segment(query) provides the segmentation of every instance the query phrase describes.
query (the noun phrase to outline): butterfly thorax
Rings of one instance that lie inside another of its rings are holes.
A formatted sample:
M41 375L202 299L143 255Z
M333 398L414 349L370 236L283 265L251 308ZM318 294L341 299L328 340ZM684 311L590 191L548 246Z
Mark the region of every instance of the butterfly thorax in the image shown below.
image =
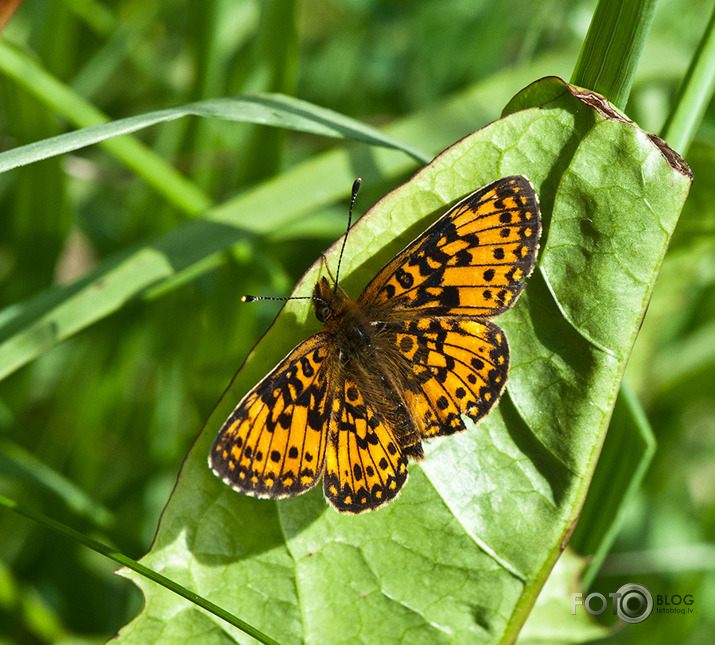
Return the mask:
M372 329L370 321L362 307L348 297L342 289L333 289L326 278L322 277L320 281L316 284L314 292L316 316L320 322L324 323L325 330L332 336L344 360L348 360L362 355L371 348Z

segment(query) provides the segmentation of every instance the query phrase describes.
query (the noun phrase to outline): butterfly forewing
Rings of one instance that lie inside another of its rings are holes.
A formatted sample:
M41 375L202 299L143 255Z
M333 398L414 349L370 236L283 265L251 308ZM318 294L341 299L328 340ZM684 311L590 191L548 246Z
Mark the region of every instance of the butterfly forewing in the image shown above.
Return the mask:
M314 486L322 474L325 454L326 429L330 415L330 398L328 394L330 372L328 364L329 348L325 332L320 332L302 342L267 376L247 394L221 428L211 451L210 464L215 473L236 490L259 497L275 498L296 495Z
M534 266L540 231L538 202L532 185L524 176L514 176L501 179L471 194L456 205L383 268L360 295L359 302L367 304L384 303L395 316L404 311L429 310L430 315L468 315L488 318L497 316L509 308L524 288L523 278L530 274Z

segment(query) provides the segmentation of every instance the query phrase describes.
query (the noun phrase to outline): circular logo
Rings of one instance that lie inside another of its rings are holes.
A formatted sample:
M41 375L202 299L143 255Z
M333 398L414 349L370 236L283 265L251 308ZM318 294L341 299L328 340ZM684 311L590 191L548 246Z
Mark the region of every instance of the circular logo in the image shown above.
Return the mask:
M627 623L634 624L645 621L651 615L654 605L653 598L650 592L645 586L635 583L624 584L618 591L621 596L617 596L616 605L616 610L617 614L621 620Z

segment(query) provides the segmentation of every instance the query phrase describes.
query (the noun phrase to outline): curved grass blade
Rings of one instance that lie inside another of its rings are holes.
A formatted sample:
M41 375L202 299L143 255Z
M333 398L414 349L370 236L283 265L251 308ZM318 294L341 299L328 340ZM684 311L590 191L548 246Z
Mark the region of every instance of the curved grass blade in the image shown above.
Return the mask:
M219 617L259 641L268 645L278 645L278 642L256 629L251 625L230 614L217 605L195 593L171 579L135 561L105 544L87 536L41 513L25 508L8 498L0 495L0 506L5 508L36 522L61 535L77 542L131 570L143 576L147 579Z
M257 94L211 99L146 113L85 128L22 146L0 154L0 172L69 152L119 136L129 134L153 125L185 117L190 115L266 125L331 137L351 140L401 151L422 163L426 163L432 157L413 147L360 122L328 109L291 97L279 94Z

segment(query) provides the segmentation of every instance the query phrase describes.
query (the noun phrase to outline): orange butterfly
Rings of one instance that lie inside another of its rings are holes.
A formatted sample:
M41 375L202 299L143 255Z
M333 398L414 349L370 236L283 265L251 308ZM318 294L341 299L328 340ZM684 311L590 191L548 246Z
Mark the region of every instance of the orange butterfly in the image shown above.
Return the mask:
M209 457L210 467L225 483L241 492L266 499L298 495L315 486L322 476L325 497L340 512L357 513L378 508L396 496L407 479L407 458L423 459L422 440L464 430L463 414L477 423L497 402L508 378L509 348L504 332L490 320L511 308L525 286L523 281L534 269L540 233L539 202L530 181L522 176L510 176L479 189L458 203L379 271L355 302L341 288L322 277L314 288L315 313L325 328L302 342L242 399L220 430Z

